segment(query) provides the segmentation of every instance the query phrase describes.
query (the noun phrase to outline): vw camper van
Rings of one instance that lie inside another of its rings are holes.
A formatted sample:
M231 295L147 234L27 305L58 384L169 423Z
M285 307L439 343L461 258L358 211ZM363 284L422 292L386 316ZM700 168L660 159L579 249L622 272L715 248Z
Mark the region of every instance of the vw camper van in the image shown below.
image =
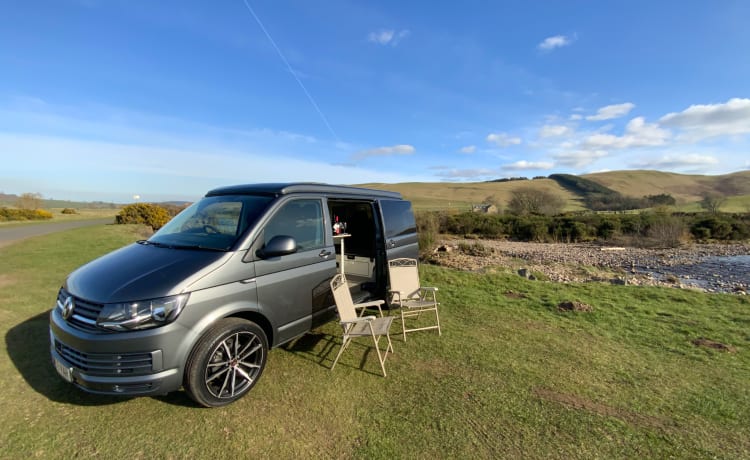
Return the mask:
M200 405L208 407L227 405L248 393L262 375L270 348L285 344L334 317L336 310L328 282L339 272L344 272L355 301L386 297L388 259L418 256L418 244L412 205L397 193L353 187L308 183L238 185L212 190L149 237L93 260L70 274L62 285L50 317L51 356L55 368L62 378L88 392L111 395L158 395L184 388L189 396Z

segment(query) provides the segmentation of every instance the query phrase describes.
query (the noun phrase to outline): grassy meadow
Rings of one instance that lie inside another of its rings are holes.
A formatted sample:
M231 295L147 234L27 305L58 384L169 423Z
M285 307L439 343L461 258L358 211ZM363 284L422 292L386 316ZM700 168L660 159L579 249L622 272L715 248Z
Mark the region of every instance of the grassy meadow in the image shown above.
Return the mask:
M63 382L52 369L48 351L48 314L64 276L80 264L139 238L138 226L96 226L30 239L0 249L0 327L6 346L0 354L0 405L5 413L0 419L0 458L299 458L750 458L750 298L683 290L597 284L567 285L527 280L500 269L483 273L461 272L428 265L420 267L424 285L440 287L442 338L433 331L411 334L405 344L394 323L394 353L387 362L388 378L383 378L373 351L355 342L344 354L334 371L329 370L340 344L340 327L333 321L283 348L272 350L263 377L250 394L230 407L199 409L181 392L153 398L120 399L86 394ZM579 301L593 306L593 312L560 312L556 306L563 301ZM701 337L731 346L728 352L692 344Z

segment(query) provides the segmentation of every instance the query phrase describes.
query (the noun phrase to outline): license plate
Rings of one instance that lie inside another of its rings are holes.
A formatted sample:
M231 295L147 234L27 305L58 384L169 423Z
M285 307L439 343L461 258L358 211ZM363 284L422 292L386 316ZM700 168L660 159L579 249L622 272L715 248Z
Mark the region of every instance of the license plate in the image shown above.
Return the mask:
M61 377L68 382L72 382L73 380L72 372L72 368L66 366L62 363L55 359L53 359L54 366L56 370Z

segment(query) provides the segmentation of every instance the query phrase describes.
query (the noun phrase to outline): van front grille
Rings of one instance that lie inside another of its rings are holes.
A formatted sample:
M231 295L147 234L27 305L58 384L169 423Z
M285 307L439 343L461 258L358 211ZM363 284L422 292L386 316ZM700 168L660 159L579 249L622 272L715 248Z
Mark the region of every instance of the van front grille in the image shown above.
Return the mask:
M66 320L69 324L79 329L90 332L107 332L97 326L96 322L99 315L104 306L103 304L95 303L73 296L74 304L73 314ZM57 300L61 304L65 303L66 298L71 295L63 289L60 289Z
M120 353L116 354L104 353L84 353L55 340L55 350L66 360L89 375L104 376L132 376L148 374L152 372L153 368L153 362L152 353Z

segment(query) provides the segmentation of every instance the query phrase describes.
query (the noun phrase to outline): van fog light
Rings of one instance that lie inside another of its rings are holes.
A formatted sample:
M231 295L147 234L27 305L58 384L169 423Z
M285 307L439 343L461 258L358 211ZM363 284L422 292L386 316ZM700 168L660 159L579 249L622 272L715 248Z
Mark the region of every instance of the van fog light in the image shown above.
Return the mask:
M175 320L181 312L188 299L188 293L174 296L142 301L125 303L106 304L98 316L97 325L103 328L118 331L138 330L151 328L167 324Z

